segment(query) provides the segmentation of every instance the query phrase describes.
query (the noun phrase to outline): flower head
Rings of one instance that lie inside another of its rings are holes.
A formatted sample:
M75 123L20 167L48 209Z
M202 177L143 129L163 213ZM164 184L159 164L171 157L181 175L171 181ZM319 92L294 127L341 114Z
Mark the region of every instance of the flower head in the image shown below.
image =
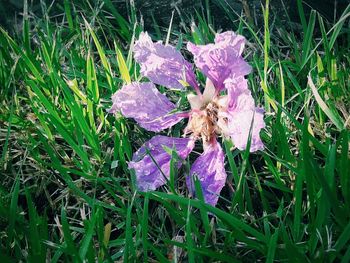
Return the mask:
M181 160L187 158L194 146L195 140L202 140L204 151L195 161L186 180L190 192L194 195L193 179L197 177L201 185L205 201L215 207L227 177L224 164L224 153L218 141L220 137L231 139L236 147L241 150L245 149L250 138L250 152L263 149L263 144L259 134L261 129L265 127L262 109L256 106L244 76L250 72L251 68L242 57L245 41L244 37L229 31L216 35L214 44L202 45L187 44L188 49L194 56L195 65L208 77L203 92L201 92L190 63L185 60L179 51L168 45L164 46L161 42L153 43L148 33L141 33L140 38L135 42L134 54L135 60L141 65L141 73L153 82L134 82L124 86L113 95L112 99L113 103L110 112L120 111L125 117L132 118L142 127L151 131L160 131L171 127L186 117L190 118L184 132L184 138L176 138L157 135L143 145L134 155L128 167L135 170L138 189L142 191L154 190L165 184L170 173L170 164L171 156L166 148L174 149ZM187 112L176 112L176 106L157 90L153 83L171 88L184 89L183 83L187 83L194 88L197 94L188 94L187 98L192 109ZM175 165L179 169L182 163L178 161Z

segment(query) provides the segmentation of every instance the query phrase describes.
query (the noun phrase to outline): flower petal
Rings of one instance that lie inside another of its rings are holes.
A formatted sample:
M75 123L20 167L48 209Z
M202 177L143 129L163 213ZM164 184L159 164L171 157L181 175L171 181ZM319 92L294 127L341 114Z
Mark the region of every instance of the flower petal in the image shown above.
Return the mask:
M203 92L203 99L204 103L209 103L213 98L216 94L216 90L212 82L208 77L206 80L206 84L205 88Z
M148 191L153 190L165 184L166 182L164 175L169 179L170 169L170 165L171 155L163 148L166 147L173 149L174 147L180 159L185 159L193 149L194 145L194 141L186 138L173 138L159 135L154 137L147 142L134 154L131 162L129 162L129 168L135 170L137 182L137 186L140 191ZM181 161L176 164L177 169L181 167ZM146 149L150 152L148 154Z
M231 139L236 147L241 150L245 150L247 146L248 139L249 133L251 127L251 123L253 122L251 139L250 152L254 152L263 149L264 147L260 137L260 130L264 128L265 124L263 119L264 115L264 110L260 108L256 108L252 110L237 111L232 114L228 121L228 128L230 132Z
M213 82L216 89L221 90L225 87L223 83L230 75L241 76L247 75L251 70L251 66L247 63L246 63L242 57L242 53L244 48L245 40L244 36L237 35L231 31L227 31L227 32L215 35L215 44L199 45L195 45L189 42L187 45L188 50L194 55L194 60L197 67Z
M171 88L182 89L183 87L180 81L184 81L194 87L197 87L194 73L192 70L192 65L184 59L180 52L170 45L163 45L161 42L153 43L148 33L142 32L134 47L134 57L141 67L141 73L155 83L164 86Z
M250 91L248 87L248 80L243 77L230 77L224 81L225 86L227 90L228 96L228 107L231 109L239 109L241 110L246 109L251 109L255 108L255 103Z
M123 88L117 91L112 97L113 104L109 112L114 113L119 110L120 110L125 117L133 118L138 122L140 126L150 131L159 131L170 127L182 120L183 118L182 114L176 113L171 114L170 112L176 109L176 106L167 99L165 95L162 94L158 91L153 83L143 83L133 82L133 83L123 86Z
M208 145L205 149L202 155L196 159L191 168L190 175L186 178L186 182L189 189L194 194L194 183L193 181L195 175L198 179L200 181L204 198L207 203L215 206L218 200L219 195L225 183L227 175L225 170L224 163L224 154L222 149L219 143L215 141L214 143Z
M188 93L187 98L190 104L192 110L200 110L200 109L211 101L213 101L212 100L216 93L216 90L213 84L209 78L207 78L206 83L205 90L204 88L203 94L199 94L195 95L193 94L189 94Z
M228 98L227 115L225 116L227 119L227 127L226 131L231 138L237 148L241 150L245 149L247 145L249 134L252 122L253 122L252 129L250 152L252 152L263 149L264 146L260 137L260 130L264 128L265 124L263 119L264 115L264 110L255 106L255 102L248 87L247 80L243 77L238 78L230 78L225 81L225 86L228 91Z
M237 55L242 55L244 49L245 43L245 39L243 36L235 34L233 31L228 31L218 34L216 34L214 41L217 44L221 44L233 47Z

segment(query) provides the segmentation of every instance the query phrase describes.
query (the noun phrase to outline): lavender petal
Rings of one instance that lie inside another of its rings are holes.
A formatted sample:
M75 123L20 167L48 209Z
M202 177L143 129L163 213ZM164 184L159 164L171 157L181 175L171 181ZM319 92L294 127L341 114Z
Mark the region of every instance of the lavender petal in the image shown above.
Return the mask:
M192 65L184 59L180 52L170 45L163 45L161 42L153 43L148 33L142 32L134 47L134 57L141 67L141 73L155 83L169 88L182 89L183 85L180 81L184 81L197 88L194 72L192 70Z
M242 77L237 79L228 79L225 81L225 85L228 91L228 96L229 100L227 110L228 127L229 135L237 148L241 150L245 150L247 145L250 129L252 125L252 130L250 152L254 152L258 150L262 150L264 147L260 137L260 130L264 128L265 124L263 119L264 115L264 110L258 107L255 107L255 103L250 91L248 88L247 80Z
M187 45L188 50L194 55L194 60L196 65L213 83L217 90L222 90L224 87L224 80L230 76L244 76L251 72L251 66L243 60L242 54L245 43L245 37L238 35L231 31L228 31L215 36L215 44L199 45L195 45L189 42Z
M190 172L190 176L186 177L186 182L190 192L194 193L194 176L196 176L200 182L205 202L213 206L215 206L218 200L220 192L225 184L226 179L227 175L224 166L224 154L222 148L218 142L214 142L213 144L209 144L205 149L202 155L197 158L193 164Z
M135 170L137 186L140 191L149 191L154 190L166 183L165 177L169 179L170 169L170 165L171 155L163 147L167 147L171 149L175 149L178 155L181 159L185 159L193 149L194 143L191 139L183 138L174 138L157 135L144 144L133 156L132 160L129 164L129 168ZM181 163L180 161L175 164L177 168L181 168Z
M150 131L160 131L170 127L177 123L183 119L181 113L170 113L176 109L176 106L167 99L165 95L161 94L156 88L154 84L149 82L143 83L134 82L124 86L113 95L112 98L113 104L109 111L110 113L114 113L119 110L126 117L135 119L139 124L142 127Z

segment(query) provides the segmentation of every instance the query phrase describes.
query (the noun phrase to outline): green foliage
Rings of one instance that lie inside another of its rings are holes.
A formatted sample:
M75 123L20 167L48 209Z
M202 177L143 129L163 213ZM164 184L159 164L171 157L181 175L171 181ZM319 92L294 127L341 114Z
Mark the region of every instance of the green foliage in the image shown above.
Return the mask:
M232 142L224 141L228 179L217 208L204 204L202 194L191 200L183 182L193 157L186 161L184 169L179 171L173 166L178 157L172 149L168 149L172 157L170 179L166 187L150 193L141 193L135 190L134 173L127 169L127 163L136 149L153 135L141 129L131 120L108 114L107 110L111 105L111 95L125 83L140 79L139 68L132 59L133 42L143 28L134 6L130 4L128 18L124 18L111 0L104 0L93 6L91 1L80 1L79 5L70 1L55 5L62 12L61 16L51 16L52 8L41 4L42 18L31 16L25 0L22 29L16 34L10 34L0 28L0 143L0 163L1 179L0 194L1 254L4 262L117 262L153 262L253 262L257 261L328 262L348 262L350 258L350 108L350 78L349 25L350 5L335 24L329 21L313 10L309 16L304 13L302 1L297 1L302 30L292 30L292 22L284 23L269 5L269 0L262 8L263 26L249 24L244 15L239 15L223 0L212 1L232 20L231 28L246 37L250 42L245 53L254 70L248 77L252 92L257 102L266 109L266 129L261 133L267 149L262 152L252 154L232 149ZM204 10L192 13L194 24L188 23L178 30L172 21L168 28L159 28L154 17L154 35L181 48L186 40L201 44L212 42L216 29L209 2L204 0ZM169 130L168 135L179 136L180 124ZM181 21L187 21L188 14L181 14ZM199 181L195 181L196 190L200 193Z

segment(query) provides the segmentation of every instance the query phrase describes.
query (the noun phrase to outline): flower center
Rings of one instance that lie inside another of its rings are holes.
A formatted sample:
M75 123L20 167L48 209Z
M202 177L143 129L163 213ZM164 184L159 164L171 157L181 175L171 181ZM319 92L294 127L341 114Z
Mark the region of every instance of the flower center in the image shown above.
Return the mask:
M218 119L218 115L219 107L217 103L212 101L207 104L203 106L200 110L193 110L187 127L186 128L186 133L192 133L194 137L201 137L204 142L210 142L216 135L220 133L217 125Z

